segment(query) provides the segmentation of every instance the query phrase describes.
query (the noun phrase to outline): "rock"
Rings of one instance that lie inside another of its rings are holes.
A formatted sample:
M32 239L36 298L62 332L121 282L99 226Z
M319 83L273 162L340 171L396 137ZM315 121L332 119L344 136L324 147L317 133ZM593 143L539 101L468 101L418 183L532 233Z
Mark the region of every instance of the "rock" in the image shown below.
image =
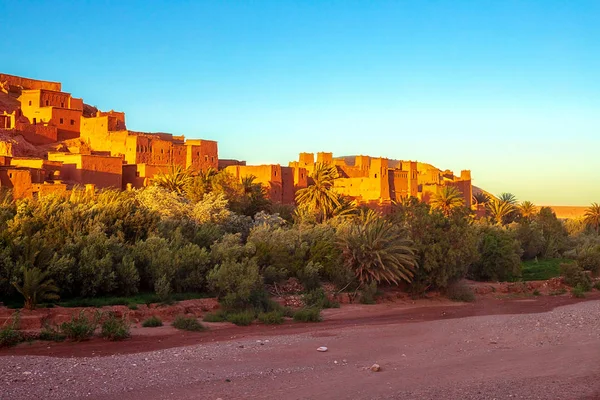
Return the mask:
M328 351L328 348L323 346L318 348L317 347L317 351L321 352L325 352Z
M375 363L376 364L373 364L370 368L371 371L375 372L379 372L381 369L380 365Z
M490 340L489 343L492 344L496 344L499 343L495 340Z

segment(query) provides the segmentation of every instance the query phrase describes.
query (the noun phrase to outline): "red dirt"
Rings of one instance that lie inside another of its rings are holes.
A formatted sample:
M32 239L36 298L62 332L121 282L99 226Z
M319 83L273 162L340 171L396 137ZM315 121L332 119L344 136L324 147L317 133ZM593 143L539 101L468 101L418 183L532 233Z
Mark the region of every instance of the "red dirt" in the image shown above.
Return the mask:
M386 303L368 306L351 304L338 309L329 309L322 312L325 321L317 324L288 321L280 326L269 326L256 323L247 327L240 327L227 323L203 323L210 328L209 332L200 334L192 332L179 331L169 326L158 328L150 328L132 327L132 338L122 342L112 342L97 338L79 343L66 342L62 343L37 342L25 343L13 348L0 350L0 355L32 355L58 357L95 357L144 352L205 343L275 335L289 335L332 330L356 326L411 323L489 315L538 313L552 310L557 307L600 298L600 292L595 291L584 299L574 299L570 295L533 298L502 299L490 297L480 297L475 303L455 303L441 298L427 299L397 303ZM163 315L177 315L172 310Z

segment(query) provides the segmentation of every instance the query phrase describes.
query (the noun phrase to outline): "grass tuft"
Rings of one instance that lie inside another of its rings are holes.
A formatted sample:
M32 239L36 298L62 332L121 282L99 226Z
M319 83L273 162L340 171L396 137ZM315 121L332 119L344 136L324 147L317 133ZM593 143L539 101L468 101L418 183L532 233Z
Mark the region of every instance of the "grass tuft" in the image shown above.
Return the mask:
M284 315L283 312L279 311L270 311L272 312L260 313L258 316L258 320L264 324L270 325L283 323L284 319Z
M153 316L143 321L142 324L143 327L158 327L163 326L163 322L162 321L159 317L155 316Z
M320 313L321 309L314 307L305 307L295 312L293 318L295 321L302 322L318 322L322 321Z

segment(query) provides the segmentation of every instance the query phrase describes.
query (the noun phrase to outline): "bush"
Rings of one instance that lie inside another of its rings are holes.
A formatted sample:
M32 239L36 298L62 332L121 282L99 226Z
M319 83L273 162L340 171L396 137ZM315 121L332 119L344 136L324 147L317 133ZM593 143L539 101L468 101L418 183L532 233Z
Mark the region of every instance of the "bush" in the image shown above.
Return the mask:
M171 286L169 280L166 275L162 275L154 284L155 292L159 299L161 303L166 303L170 301L171 291Z
M196 318L192 317L186 317L181 315L176 317L171 325L177 329L189 331L202 331L206 329L200 322L198 322Z
M226 322L227 320L227 313L222 309L219 310L213 313L208 313L204 316L203 320L207 322Z
M284 319L284 315L283 312L279 311L273 311L265 313L260 313L258 316L258 320L264 324L272 325L273 324L279 324L283 323Z
M537 289L536 288L533 292L533 295L536 296L541 296L541 292Z
M163 326L163 322L162 321L159 317L155 316L153 316L143 321L142 326L145 327L158 327Z
M314 307L323 309L328 308L339 308L339 303L337 302L331 301L325 292L322 288L317 288L303 295L303 299L304 303L307 307Z
M65 322L60 325L60 331L69 339L75 341L80 341L87 340L93 336L97 327L99 315L98 313L93 319L88 318L82 310L77 317L72 316L70 322Z
M565 263L561 264L560 269L565 283L570 286L574 287L578 286L585 291L589 291L592 286L591 278L590 277L577 262L575 263Z
M45 323L42 328L38 337L39 340L46 341L62 342L66 339L66 335L57 328L53 327L46 323Z
M573 288L572 287L571 294L576 298L585 298L585 293L586 291L582 286L578 285Z
M256 313L252 310L244 310L246 311L235 312L227 314L227 320L232 323L239 326L247 326L251 324L256 318Z
M477 262L473 263L469 271L469 275L472 279L480 281L508 281L513 280L521 276L521 250L519 242L515 240L511 232L497 227L485 227L481 230L478 247L480 258Z
M595 287L595 289L600 291L600 281L596 282L593 286L594 289Z
M305 307L295 312L293 316L293 320L300 322L320 322L322 319L320 313L320 309L315 307Z
M135 303L131 303L126 306L131 310L138 310L138 305Z
M118 341L123 340L130 337L130 325L128 321L123 317L118 319L113 313L109 313L108 317L101 325L101 336L106 339L113 341Z
M447 297L453 301L462 302L475 302L475 295L472 289L465 284L460 282L459 282L452 285L447 288L446 293Z
M376 304L376 300L375 300L377 293L378 289L377 288L377 283L374 281L369 284L363 285L363 287L360 292L360 303L363 304Z
M578 249L577 256L577 262L584 270L591 271L594 275L598 275L600 272L600 245L596 245L594 246L588 246Z
M3 327L0 331L0 348L5 347L11 347L23 341L23 337L17 329L19 322L19 314L17 313L13 315L13 320L11 324Z

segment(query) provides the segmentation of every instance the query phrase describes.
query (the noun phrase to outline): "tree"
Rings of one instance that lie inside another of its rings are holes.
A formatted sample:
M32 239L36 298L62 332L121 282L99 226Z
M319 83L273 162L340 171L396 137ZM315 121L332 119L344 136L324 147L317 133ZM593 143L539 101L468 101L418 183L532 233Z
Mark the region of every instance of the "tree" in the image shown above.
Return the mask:
M244 215L251 216L251 217L261 211L269 211L271 207L271 202L269 199L266 191L262 184L256 182L256 177L253 175L246 176L242 177L241 184L242 193L241 197L233 201L233 209L238 212Z
M450 217L446 217L437 209L432 209L428 204L421 202L415 197L394 205L391 220L394 224L407 227L414 245L417 263L419 267L415 272L410 289L413 293L422 293L430 289L438 290L446 288L451 284L465 277L469 267L477 258L477 231L472 224L466 208L456 210Z
M586 210L584 216L584 222L589 226L593 228L597 232L595 233L600 233L600 204L596 203L592 203Z
M536 215L538 211L536 206L530 201L522 201L518 207L518 210L522 218L526 221L531 221L532 218Z
M21 286L17 282L13 282L13 285L18 292L24 296L25 300L25 309L34 310L39 301L48 300L55 300L59 299L58 293L59 289L54 283L53 279L48 279L48 272L43 272L37 268L25 268L23 271L23 282Z
M335 166L318 163L315 167L312 177L314 183L306 188L298 190L296 197L296 202L300 208L304 208L316 214L318 222L326 221L331 216L336 208L340 207L340 200L338 194L332 190L335 181L338 177L338 173Z
M191 169L184 169L180 166L172 164L168 172L159 171L158 175L151 180L153 184L181 195L185 193L186 188L193 179Z
M430 203L432 207L438 209L447 217L456 209L464 206L464 199L461 192L457 188L453 186L443 186L440 192L434 195L431 200Z
M486 206L487 206L488 212L493 222L498 225L504 225L510 222L513 218L516 211L516 207L515 206L516 200L513 195L504 193L497 199L493 199L488 202Z
M398 227L371 213L364 213L359 222L350 224L346 231L341 233L338 243L342 251L342 257L345 266L354 272L361 285L368 284L374 281L378 283L382 281L398 284L402 281L411 282L416 267L416 263L413 245L406 232L399 230Z
M522 252L519 242L514 237L511 231L492 226L482 228L479 239L478 249L480 257L476 262L472 264L469 270L469 275L471 279L487 281L502 281L511 280L521 275L521 256Z
M473 203L476 204L486 204L488 203L490 199L489 196L482 192L480 192L473 195Z

